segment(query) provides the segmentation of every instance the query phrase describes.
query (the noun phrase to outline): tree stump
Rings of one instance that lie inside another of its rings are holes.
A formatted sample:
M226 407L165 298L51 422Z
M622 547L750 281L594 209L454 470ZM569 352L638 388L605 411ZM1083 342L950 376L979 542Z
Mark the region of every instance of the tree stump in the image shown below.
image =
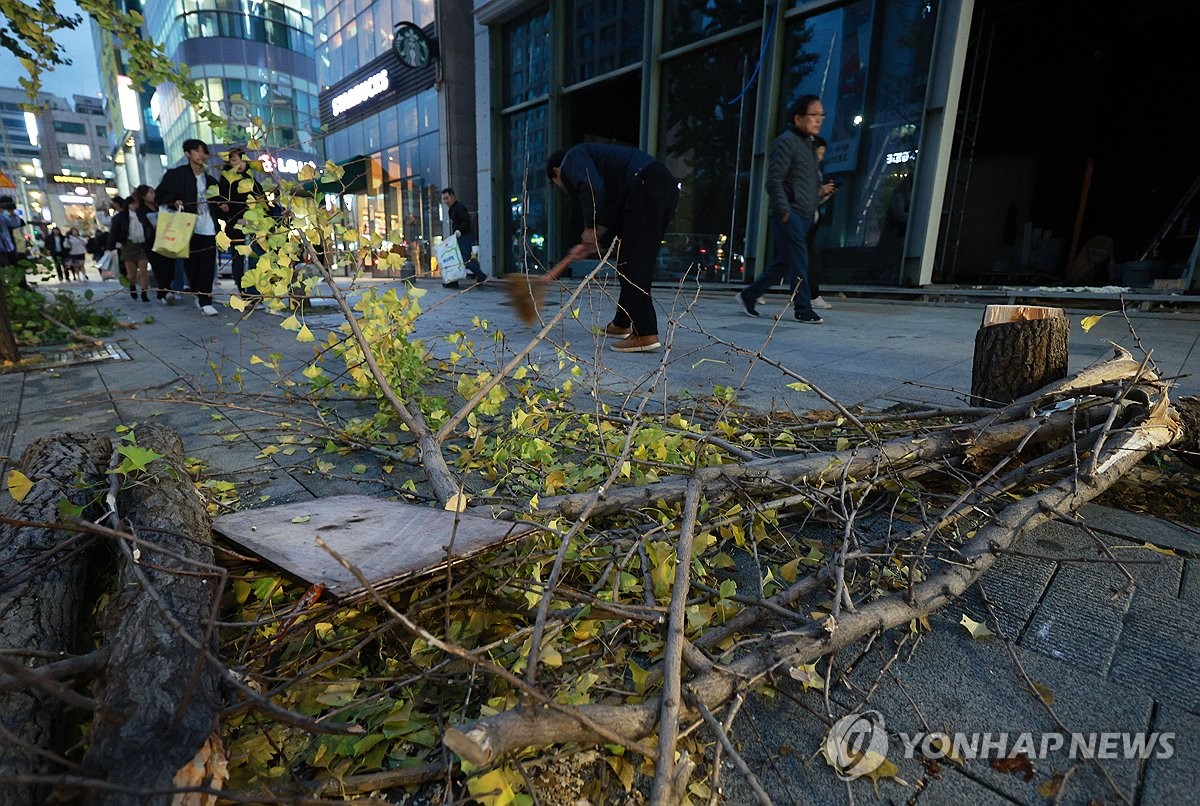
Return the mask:
M1067 376L1070 323L1061 308L1006 305L988 305L975 340L971 394L971 406L1002 406Z
M0 675L32 670L76 651L76 627L86 555L80 548L87 536L46 526L17 526L0 524ZM7 510L7 518L34 524L52 524L62 520L58 507L61 500L83 507L99 499L105 484L105 473L112 447L106 435L71 433L42 438L26 447L17 469L35 483L20 502L14 501ZM63 703L47 689L23 685L20 689L0 692L0 722L7 734L0 741L0 778L44 772L48 762L36 750L59 751ZM45 801L37 786L0 782L0 806L21 806Z
M207 513L183 466L184 450L178 435L170 429L147 425L136 430L137 445L164 455L148 464L148 476L124 485L119 498L119 512L129 520L132 532L146 543L123 546L118 589L104 613L109 659L98 696L99 706L89 734L90 746L82 764L86 772L126 790L92 793L86 802L112 804L170 804L171 796L136 796L137 789L169 791L178 770L206 754L205 747L219 724L219 673L211 658L216 652L215 630L209 630L219 585Z

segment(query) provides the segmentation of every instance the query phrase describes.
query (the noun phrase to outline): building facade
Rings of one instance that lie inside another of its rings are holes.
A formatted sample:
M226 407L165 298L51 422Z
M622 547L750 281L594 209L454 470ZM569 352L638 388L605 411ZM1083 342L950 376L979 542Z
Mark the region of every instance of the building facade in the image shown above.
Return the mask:
M679 206L659 259L657 279L668 280L696 271L701 281L739 283L752 276L767 250L764 201L765 159L772 140L787 123L789 106L803 94L821 95L827 114L823 135L829 144L824 171L840 185L835 202L826 209L819 247L843 274L847 267L894 284L902 275L901 243L888 244L887 211L894 192L910 181L930 128L943 125L926 116L931 77L946 66L935 64L942 3L920 0L784 3L617 0L569 0L559 3L484 0L476 3L478 63L489 66L478 85L478 104L494 113L480 119L480 175L493 189L481 218L491 230L481 235L505 271L527 271L550 265L578 236L564 200L553 195L543 164L550 151L584 141L614 142L641 148L658 156L683 183Z
M296 167L317 158L319 127L311 0L265 0L249 3L238 0L146 0L144 10L144 34L162 44L172 61L186 65L190 75L204 90L207 107L225 123L217 130L184 100L176 87L166 83L154 88L144 111L159 128L168 164L174 165L182 158L182 142L192 137L214 145L247 142L261 129L262 136L254 137L273 160L273 167Z
M111 165L106 158L108 129L102 101L86 96L74 96L72 102L44 92L38 95L34 111L25 111L30 100L25 90L18 88L0 88L0 168L13 187L0 187L0 195L12 195L21 215L30 224L55 223L65 228L75 226L90 232L95 226L96 212L108 210L111 194L116 192Z
M377 233L393 244L402 244L418 267L428 266L430 245L445 234L445 214L440 197L443 186L454 186L463 202L473 209L477 205L475 130L475 71L471 4L465 0L407 0L367 3L350 0L317 0L315 8L316 53L325 157L348 168L341 182L325 186L328 207L341 206L346 220L365 234Z

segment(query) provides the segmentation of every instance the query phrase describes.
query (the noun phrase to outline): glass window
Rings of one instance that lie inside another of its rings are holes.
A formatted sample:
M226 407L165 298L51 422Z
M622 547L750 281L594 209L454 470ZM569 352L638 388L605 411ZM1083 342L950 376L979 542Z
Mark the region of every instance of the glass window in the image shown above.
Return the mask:
M551 187L546 177L544 166L547 156L547 106L541 105L506 116L504 122L504 152L503 203L497 215L504 221L505 257L505 272L532 272L540 266L548 266L546 247L548 227L547 203Z
M895 188L911 174L919 150L920 130L938 4L923 0L906 0L878 5L880 20L873 15L876 4L862 0L788 24L786 29L785 104L780 110L780 127L786 124L787 110L800 94L820 94L827 115L821 134L829 144L822 171L842 182L839 192L824 214L817 244L824 260L832 255L836 266L838 249L868 247L900 249L901 244L884 243L884 225L887 208ZM881 254L876 262L881 269L891 259ZM898 275L889 272L877 278L892 282Z
M670 60L663 69L663 113L660 119L660 156L682 183L682 193L667 242L669 252L659 266L677 277L695 263L702 264L701 279L740 280L741 262L732 258L745 252L744 212L747 206L755 114L756 85L742 92L753 73L760 51L760 37L755 33Z
M412 19L414 23L423 28L435 21L435 0L414 0L413 5L413 12Z
M722 0L718 2L711 0L667 0L664 18L664 48L670 50L749 23L763 20L763 4L757 0Z
M504 52L508 57L504 77L504 104L511 105L543 96L549 92L550 68L549 61L551 44L549 11L544 7L507 24L503 32Z
M568 84L583 81L642 60L644 0L574 0L568 10L570 21L566 46L566 61L568 65Z
M400 129L400 139L405 140L415 137L419 134L419 127L418 106L416 98L407 98L397 106Z
M431 89L420 93L417 97L419 131L423 134L438 130L438 119L437 90Z

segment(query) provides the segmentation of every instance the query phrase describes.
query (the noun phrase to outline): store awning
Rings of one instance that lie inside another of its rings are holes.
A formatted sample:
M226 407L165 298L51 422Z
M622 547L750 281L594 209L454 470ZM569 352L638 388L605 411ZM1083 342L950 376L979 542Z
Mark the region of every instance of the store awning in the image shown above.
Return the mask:
M368 174L371 158L366 155L359 155L339 163L344 172L340 180L332 181L321 181L315 183L315 190L320 193L352 194L368 192ZM312 183L305 183L305 189L309 187Z

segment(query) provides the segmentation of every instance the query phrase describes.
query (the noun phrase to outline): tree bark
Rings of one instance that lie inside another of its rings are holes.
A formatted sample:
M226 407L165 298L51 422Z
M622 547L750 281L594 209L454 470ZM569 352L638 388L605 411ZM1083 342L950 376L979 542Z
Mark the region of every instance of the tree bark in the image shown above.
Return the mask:
M7 301L2 279L0 279L0 361L16 363L21 359L11 324L11 318L8 310Z
M118 591L105 612L105 620L111 624L104 637L111 652L83 765L89 773L108 782L136 790L169 790L176 773L195 757L219 724L218 672L208 659L216 650L216 636L211 627L219 586L208 516L183 466L184 448L176 432L153 425L136 429L137 445L164 455L148 465L146 474L126 482L119 497L119 511L128 514L131 531L145 543L122 542ZM89 797L92 804L169 804L170 795L149 796L99 791Z
M987 306L983 325L976 334L972 377L971 406L1000 406L1010 403L1067 375L1070 324L1061 309L1023 306Z
M17 526L0 523L0 662L0 672L35 671L39 666L76 652L76 630L80 591L86 567L81 535L44 526ZM13 521L50 524L62 521L57 507L63 499L82 508L98 498L112 446L106 436L78 432L43 438L28 446L21 458L18 469L35 483L22 501L12 503L5 514ZM58 751L63 703L49 687L38 688L23 684L15 690L0 691L0 723L7 733L0 741L0 777L43 772L49 765L35 750ZM34 785L0 784L0 806L24 806L45 799Z

